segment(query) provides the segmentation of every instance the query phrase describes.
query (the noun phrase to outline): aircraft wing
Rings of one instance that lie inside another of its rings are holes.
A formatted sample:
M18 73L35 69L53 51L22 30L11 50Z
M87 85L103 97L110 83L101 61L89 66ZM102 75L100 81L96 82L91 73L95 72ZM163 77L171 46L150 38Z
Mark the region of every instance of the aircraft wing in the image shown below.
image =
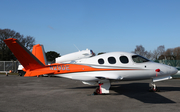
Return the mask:
M102 80L107 80L105 79L110 80L122 80L124 78L120 76L118 77L108 77L96 76L96 78Z
M122 80L124 78L120 76L115 76L111 75L110 77L96 76L96 78L100 81L114 80ZM92 85L98 84L97 83L97 81L82 81L83 84Z
M101 73L103 74L99 73L101 74L96 74L95 77L96 78L100 80L122 80L124 78L122 76L118 74L108 73Z

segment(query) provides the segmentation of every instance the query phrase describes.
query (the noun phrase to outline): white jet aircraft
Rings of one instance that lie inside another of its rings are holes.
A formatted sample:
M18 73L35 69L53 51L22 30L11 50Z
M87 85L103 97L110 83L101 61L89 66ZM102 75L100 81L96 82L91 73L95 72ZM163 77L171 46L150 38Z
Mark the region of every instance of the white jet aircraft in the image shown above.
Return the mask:
M37 47L33 49L33 54L26 49L26 48L21 45L17 39L10 38L5 40L4 41L20 62L23 66L26 72L25 76L27 77L43 75L44 74L48 74L52 75L81 81L85 84L93 85L95 84L99 84L99 88L97 88L95 94L105 94L109 93L109 89L113 81L124 81L133 80L152 79L152 86L153 86L152 90L155 91L157 90L155 83L156 82L171 79L171 75L176 74L178 70L176 68L166 65L156 63L145 58L139 55L133 53L121 52L115 52L107 53L95 56L92 55L94 54L91 50L90 53L86 53L79 51L78 53L73 53L66 56L70 58L72 55L72 59L68 59L63 56L62 59L56 59L60 62L49 65L45 65L45 58L42 58L44 53L43 48L40 48L41 53ZM79 56L74 55L76 54ZM85 58L82 57L85 56Z

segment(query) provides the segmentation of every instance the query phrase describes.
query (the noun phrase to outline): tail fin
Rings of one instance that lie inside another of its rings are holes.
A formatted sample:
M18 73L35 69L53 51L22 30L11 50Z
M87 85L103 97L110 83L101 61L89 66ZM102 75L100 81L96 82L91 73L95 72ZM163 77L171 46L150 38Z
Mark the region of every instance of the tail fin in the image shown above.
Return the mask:
M8 38L10 39L5 39L4 41L9 48L13 53L15 56L23 66L25 69L26 70L33 70L35 69L44 67L45 65L39 60L28 50L16 39L12 38Z
M45 65L47 65L47 61L44 49L43 45L38 44L33 46L32 54L37 58Z

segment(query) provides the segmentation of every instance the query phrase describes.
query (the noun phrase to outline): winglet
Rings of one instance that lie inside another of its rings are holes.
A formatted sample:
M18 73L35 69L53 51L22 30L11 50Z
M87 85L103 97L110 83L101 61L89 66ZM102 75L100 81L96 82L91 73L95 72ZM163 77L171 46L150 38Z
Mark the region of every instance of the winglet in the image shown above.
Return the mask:
M15 56L23 66L25 69L26 70L32 70L44 67L45 65L40 61L28 50L16 39L12 38L8 38L10 39L5 39L4 41L9 48L13 53Z

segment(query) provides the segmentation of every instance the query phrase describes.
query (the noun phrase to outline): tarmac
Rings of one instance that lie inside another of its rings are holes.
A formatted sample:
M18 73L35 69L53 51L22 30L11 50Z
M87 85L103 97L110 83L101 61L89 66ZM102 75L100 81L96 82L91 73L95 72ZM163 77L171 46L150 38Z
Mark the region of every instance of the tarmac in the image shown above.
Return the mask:
M104 95L93 95L94 90L98 86L93 86L85 85L80 81L72 80L63 78L53 77L22 77L14 75L4 76L6 75L0 75L0 112L111 112L157 112L179 112L180 108L180 79L175 79L159 82L156 83L160 90L160 92L149 92L149 84L152 80L130 81L124 81L112 83L110 90L110 94Z

